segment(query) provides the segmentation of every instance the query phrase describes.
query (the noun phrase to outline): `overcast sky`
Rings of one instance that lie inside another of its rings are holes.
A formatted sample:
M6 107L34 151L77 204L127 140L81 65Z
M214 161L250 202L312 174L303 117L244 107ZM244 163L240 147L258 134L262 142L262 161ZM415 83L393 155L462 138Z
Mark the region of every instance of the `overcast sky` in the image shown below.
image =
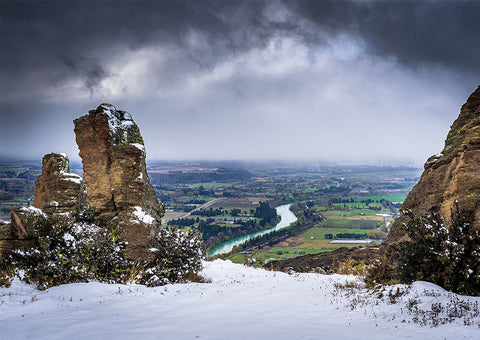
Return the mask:
M313 160L365 163L412 162L422 165L428 156L440 152L448 130L468 96L480 83L480 1L332 1L134 1L7 1L1 0L1 86L0 155L40 159L44 153L66 151L72 160L79 159L72 121L105 101L131 113L142 131L149 159L262 159Z

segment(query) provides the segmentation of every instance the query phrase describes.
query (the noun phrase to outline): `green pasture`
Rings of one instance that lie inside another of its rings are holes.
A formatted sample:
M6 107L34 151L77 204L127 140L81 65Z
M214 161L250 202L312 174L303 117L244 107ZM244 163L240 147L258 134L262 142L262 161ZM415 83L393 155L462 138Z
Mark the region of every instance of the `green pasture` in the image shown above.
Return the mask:
M360 201L369 199L375 202L378 201L380 202L383 198L384 199L391 202L402 202L405 200L406 196L407 195L399 195L395 196L376 196L364 197L356 199L355 198L355 202L362 202Z

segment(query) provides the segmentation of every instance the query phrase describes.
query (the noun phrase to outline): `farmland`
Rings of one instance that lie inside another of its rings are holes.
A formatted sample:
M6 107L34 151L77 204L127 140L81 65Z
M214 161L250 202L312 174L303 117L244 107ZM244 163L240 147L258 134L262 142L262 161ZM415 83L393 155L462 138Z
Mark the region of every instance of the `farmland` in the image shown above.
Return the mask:
M329 242L343 235L373 238L387 233L390 225L398 213L398 207L419 177L420 169L403 167L347 166L254 162L250 163L200 162L179 163L171 162L149 162L148 171L158 197L165 204L166 212L162 222L166 226L202 230L206 249L236 236L270 227L276 223L275 218L265 218L267 211L259 212L261 202L267 202L270 207L290 203L300 221L299 228L274 240L267 239L261 249L255 244L242 255L243 248L235 254L223 255L237 262L256 259L258 264L270 259L283 259L300 255L331 251L344 245ZM31 204L35 180L39 173L40 164L31 162L11 162L3 161L0 173L2 218L8 219L8 210L14 206ZM74 166L73 171L78 172L79 166Z

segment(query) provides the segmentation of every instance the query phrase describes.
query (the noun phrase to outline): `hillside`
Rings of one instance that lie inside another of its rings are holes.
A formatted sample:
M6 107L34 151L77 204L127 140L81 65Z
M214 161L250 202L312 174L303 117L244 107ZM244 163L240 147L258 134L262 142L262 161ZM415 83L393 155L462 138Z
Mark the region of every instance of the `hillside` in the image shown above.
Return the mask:
M363 289L360 279L352 276L308 274L288 274L251 268L225 261L218 260L213 262L205 262L202 274L211 283L170 284L163 287L149 288L139 285L103 284L94 282L63 285L42 292L17 280L10 288L0 288L0 337L6 339L65 339L69 338L82 339L103 338L130 339L134 337L145 339L267 339L317 339L322 338L351 339L473 339L478 337L480 324L479 298L457 296L427 282L416 282L410 287L399 285L375 292ZM449 315L444 310L450 304Z

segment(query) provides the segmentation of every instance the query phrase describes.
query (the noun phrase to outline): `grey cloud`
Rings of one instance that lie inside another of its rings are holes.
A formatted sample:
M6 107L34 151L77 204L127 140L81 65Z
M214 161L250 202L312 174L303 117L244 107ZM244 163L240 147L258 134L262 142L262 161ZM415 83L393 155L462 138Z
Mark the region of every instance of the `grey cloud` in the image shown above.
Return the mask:
M78 55L72 53L70 54L64 54L60 55L60 59L73 76L79 76L83 81L85 86L91 94L95 91L102 80L110 76L111 74L110 72L102 67L98 61L93 58L89 58ZM67 77L68 75L63 76Z
M312 1L284 1L285 5L299 16L306 19L320 29L335 34L346 33L364 39L370 52L377 55L393 57L405 65L416 67L423 63L437 63L450 68L464 72L472 72L478 76L480 55L478 19L480 15L480 2L476 1L340 1L333 2Z
M108 86L117 85L121 89L113 104L132 113L144 133L150 157L244 157L270 158L279 157L381 158L385 154L408 158L410 150L414 150L413 159L421 161L443 138L466 96L478 85L480 52L478 24L480 2L413 1L278 1L1 1L0 59L1 85L1 146L12 144L10 152L32 156L56 145L65 145L72 156L76 154L71 120L109 99ZM291 39L311 56L311 60L284 75L255 74L261 67L251 70L239 61L231 75L194 90L184 84L221 71L221 66L248 57L250 51L262 53L274 40ZM341 37L362 43L363 50L349 60L330 60L325 69L314 69L317 52L329 49ZM395 135L397 140L380 146L372 154L368 147L376 141L363 133L377 124L389 127L377 133L382 139ZM129 61L134 76L120 74ZM356 142L337 137L348 132ZM134 69L144 60L148 71ZM276 130L290 128L286 136ZM142 56L143 51L150 51L154 56ZM415 147L421 138L423 147ZM362 149L351 149L352 143Z

